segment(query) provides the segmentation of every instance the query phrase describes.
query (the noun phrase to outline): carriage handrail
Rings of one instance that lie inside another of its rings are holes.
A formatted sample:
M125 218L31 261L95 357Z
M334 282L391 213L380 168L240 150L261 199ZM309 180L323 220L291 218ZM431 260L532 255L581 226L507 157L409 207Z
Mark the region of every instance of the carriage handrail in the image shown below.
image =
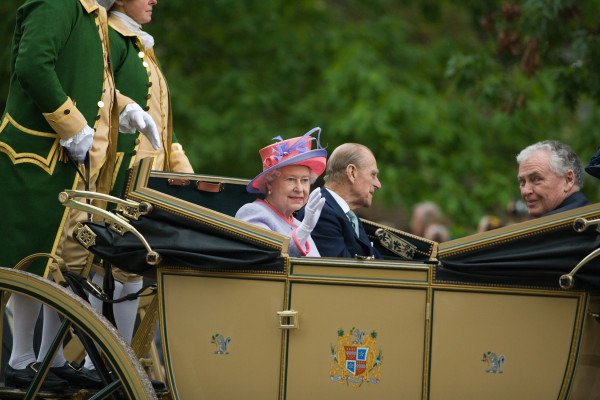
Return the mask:
M95 199L115 203L117 206L117 210L122 212L127 217L137 220L139 216L149 214L152 210L152 205L146 202L142 202L138 203L130 200L123 199L106 194L91 191L71 190L65 190L59 194L59 201L63 204L69 200L76 197L82 197L88 199Z
M597 257L600 253L600 248L596 249L581 260L568 274L562 275L559 279L559 284L562 289L571 289L574 285L574 280L573 276L581 267L591 260ZM597 225L596 230L600 232L600 219L595 219L589 220L585 218L576 218L573 223L573 227L576 232L582 232L586 230L589 226Z
M116 214L107 211L99 207L78 201L73 198L80 197L105 200L122 204L133 207L143 208L146 213L149 208L140 203L119 199L112 196L93 192L70 190L65 190L58 195L59 200L64 206L84 211L101 217L110 222L110 227L122 236L129 231L136 236L142 243L146 249L147 253L146 258L146 262L150 265L158 265L161 259L160 254L152 249L147 241L139 231L134 227L124 218Z

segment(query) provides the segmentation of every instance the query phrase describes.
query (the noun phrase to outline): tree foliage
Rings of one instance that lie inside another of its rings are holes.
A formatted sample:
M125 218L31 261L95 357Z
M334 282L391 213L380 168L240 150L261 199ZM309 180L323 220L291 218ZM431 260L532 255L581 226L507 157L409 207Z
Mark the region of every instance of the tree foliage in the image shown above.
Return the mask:
M547 1L531 0L520 3L518 17L506 18L503 2L487 0L422 0L408 3L391 0L217 0L193 3L188 0L159 1L147 30L156 37L155 48L169 82L174 110L175 130L197 172L251 178L261 170L258 149L271 143L271 138L298 136L319 125L323 130L321 140L330 151L343 142L360 142L370 147L377 157L383 189L374 195L379 206L392 210L392 220L401 228L407 228L407 218L414 203L431 199L442 206L455 237L472 233L480 217L488 213L502 214L508 201L518 196L515 155L524 147L536 141L551 138L568 142L587 164L600 142L597 106L600 90L597 78L599 63L595 14L577 2L564 0ZM590 178L584 191L593 202L598 200L597 183ZM520 67L524 53L538 39L536 51L530 50L529 69ZM565 9L578 10L581 18L570 17L559 24ZM505 42L498 44L501 31Z
M535 141L548 138L561 140L571 145L580 156L584 164L593 156L600 143L600 132L598 125L600 94L600 22L596 16L600 4L598 0L580 2L569 0L546 1L542 0L514 1L473 0L456 2L469 11L472 17L473 27L482 46L468 51L463 49L448 60L446 75L452 82L456 92L476 100L482 107L504 112L513 119L527 122L532 133L529 137ZM598 201L598 184L593 178L587 176L584 191L594 201Z

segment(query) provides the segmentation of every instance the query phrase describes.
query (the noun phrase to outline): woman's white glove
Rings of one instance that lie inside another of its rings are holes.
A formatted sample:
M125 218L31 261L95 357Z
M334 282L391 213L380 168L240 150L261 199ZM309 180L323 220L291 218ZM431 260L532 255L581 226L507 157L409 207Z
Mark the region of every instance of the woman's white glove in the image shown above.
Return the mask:
M310 194L304 212L304 219L296 231L296 237L299 243L303 244L307 241L319 218L326 199L322 197L320 188L315 188Z
M161 147L159 134L156 125L151 116L147 113L136 103L130 103L124 108L119 117L119 131L125 133L135 133L136 130L142 132L144 135L150 142L155 150L157 150Z
M94 130L86 124L82 130L75 135L65 140L61 139L58 143L65 148L72 159L78 163L83 163L85 160L87 154L92 147L93 142Z

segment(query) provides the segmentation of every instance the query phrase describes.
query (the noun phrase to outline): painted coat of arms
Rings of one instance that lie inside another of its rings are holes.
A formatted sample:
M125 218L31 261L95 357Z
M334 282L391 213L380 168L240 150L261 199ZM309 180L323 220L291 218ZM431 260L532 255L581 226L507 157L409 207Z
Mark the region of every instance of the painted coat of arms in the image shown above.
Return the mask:
M338 342L337 346L331 345L331 353L332 357L330 371L330 380L334 382L345 383L355 388L359 387L365 382L374 384L378 384L381 378L382 353L380 349L376 349L377 341L376 343L377 333L374 331L367 336L364 331L353 327L347 334L342 329L338 330Z

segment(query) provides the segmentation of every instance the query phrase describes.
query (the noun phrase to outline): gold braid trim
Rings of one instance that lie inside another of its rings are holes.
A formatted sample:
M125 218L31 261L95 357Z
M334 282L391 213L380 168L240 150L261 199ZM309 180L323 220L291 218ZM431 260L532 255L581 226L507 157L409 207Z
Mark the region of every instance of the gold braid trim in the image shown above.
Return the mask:
M65 148L64 147L59 145L58 148L58 160L59 162L68 163L69 161L69 156Z

